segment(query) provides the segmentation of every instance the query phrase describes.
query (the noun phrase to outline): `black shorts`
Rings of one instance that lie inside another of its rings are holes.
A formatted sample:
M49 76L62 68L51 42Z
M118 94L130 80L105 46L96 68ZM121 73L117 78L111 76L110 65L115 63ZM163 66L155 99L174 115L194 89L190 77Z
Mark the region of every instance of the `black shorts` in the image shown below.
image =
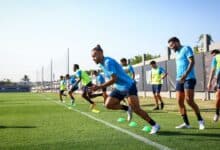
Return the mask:
M138 95L137 92L136 84L134 82L132 85L128 90L124 91L120 91L116 89L115 89L111 92L109 96L112 97L116 98L120 100L122 100L127 97L132 96L137 96Z
M102 92L106 92L107 90L107 88L102 88Z
M60 95L63 95L65 90L60 90L59 94L60 92Z
M90 82L88 84L82 87L83 94L84 93L90 93L92 92L88 89L94 85L92 84L94 83Z
M196 81L196 79L187 79L189 80L185 80L184 83L179 83L179 81L176 82L176 91L184 92L184 89L195 89Z
M69 90L69 92L73 92L77 90L78 90L78 86L71 86Z

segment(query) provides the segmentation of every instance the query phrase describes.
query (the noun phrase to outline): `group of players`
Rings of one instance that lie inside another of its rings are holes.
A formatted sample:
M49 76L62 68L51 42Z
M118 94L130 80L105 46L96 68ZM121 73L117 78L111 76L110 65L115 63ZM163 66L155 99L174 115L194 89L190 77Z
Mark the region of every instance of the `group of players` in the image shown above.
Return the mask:
M104 56L104 52L100 45L98 45L91 50L91 56L93 60L100 68L108 80L106 81L102 74L94 70L92 74L96 77L96 84L92 83L92 79L85 71L81 70L78 64L74 64L73 68L74 74L73 76L68 75L60 77L60 101L63 102L62 96L65 96L64 92L67 84L68 93L71 99L71 103L74 105L75 99L73 95L73 92L78 89L78 85L81 81L82 87L82 97L91 104L91 111L96 107L95 102L91 99L102 95L104 100L104 105L107 109L118 110L123 110L127 112L127 120L131 122L132 116L132 112L136 113L140 117L149 123L152 127L150 134L156 134L160 129L160 125L148 115L149 114L140 107L138 93L136 86L134 69L132 67L125 58L121 59L121 65L113 58ZM176 56L176 100L177 98L180 113L183 119L183 124L176 126L177 129L184 128L191 128L188 118L186 108L184 102L186 101L189 106L194 110L198 121L200 130L205 130L205 124L198 105L194 102L194 90L196 83L196 79L194 67L194 55L192 49L188 46L181 45L180 41L177 37L173 37L168 40L168 47L175 52ZM153 110L164 109L164 103L160 95L160 92L163 80L168 74L162 67L158 66L155 61L150 61L151 69L151 82L156 106ZM207 87L210 90L212 86L212 81L215 75L217 79L216 83L217 87L216 98L217 101L216 106L216 113L214 117L214 121L218 121L219 117L220 101L220 80L218 77L220 70L220 55L217 51L213 51L212 56L213 54L212 69ZM106 91L107 87L112 86L113 84L113 89L108 95ZM127 105L120 103L125 98L127 102ZM101 89L103 93L95 93ZM160 109L159 106L159 100L160 102Z

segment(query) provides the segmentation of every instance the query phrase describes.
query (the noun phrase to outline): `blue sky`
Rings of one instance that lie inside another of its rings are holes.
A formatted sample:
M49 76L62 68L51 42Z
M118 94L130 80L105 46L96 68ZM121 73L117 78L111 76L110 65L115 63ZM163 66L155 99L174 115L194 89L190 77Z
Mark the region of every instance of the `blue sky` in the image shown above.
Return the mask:
M54 72L56 77L66 73L66 54L67 48L70 48L70 64L77 63L84 69L97 68L90 56L90 51L98 42L103 47L106 56L114 57L118 60L122 57L130 58L135 55L146 53L166 55L167 40L172 36L178 36L184 45L195 46L200 34L205 33L211 34L215 41L220 41L219 22L220 15L219 11L220 1L216 0L178 0L138 0L136 1L130 0L39 0L0 0L0 71L0 80L8 78L18 82L24 74L28 74L33 82L37 79L36 75L38 71L38 79L39 79L41 67L44 66L45 70L45 79L49 79L49 67L50 59L54 59Z

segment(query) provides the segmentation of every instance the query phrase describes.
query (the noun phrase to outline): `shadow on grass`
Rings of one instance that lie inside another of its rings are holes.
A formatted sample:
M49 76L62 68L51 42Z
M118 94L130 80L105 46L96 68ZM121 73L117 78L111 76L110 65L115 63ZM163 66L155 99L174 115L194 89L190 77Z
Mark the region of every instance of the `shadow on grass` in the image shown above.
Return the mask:
M24 129L27 128L36 128L36 126L8 126L0 125L0 129L14 128L19 128L23 129L24 127Z
M198 136L202 137L213 138L219 138L220 140L220 133L186 133L175 131L160 131L159 134L161 136L196 136L200 137ZM220 131L220 128L218 128L219 129Z

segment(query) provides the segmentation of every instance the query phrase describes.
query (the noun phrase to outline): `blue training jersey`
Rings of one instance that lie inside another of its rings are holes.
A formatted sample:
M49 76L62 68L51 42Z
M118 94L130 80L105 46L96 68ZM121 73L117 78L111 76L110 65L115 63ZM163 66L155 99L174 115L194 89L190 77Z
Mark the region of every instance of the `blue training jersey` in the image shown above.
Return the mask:
M117 78L115 84L114 82L114 86L117 90L121 91L125 91L129 89L131 87L134 82L125 72L120 64L115 60L109 57L104 57L103 62L100 64L99 64L101 68L104 72L105 76L110 79L112 75L115 75Z
M98 74L96 78L96 79L98 83L98 84L102 84L105 83L105 78L100 74Z
M176 52L176 80L181 80L179 79L183 76L187 69L189 65L189 62L188 58L189 58L193 56L194 56L192 49L188 46L183 46L177 51ZM188 75L187 74L186 80L191 79L196 79L195 74L194 65L193 67Z

